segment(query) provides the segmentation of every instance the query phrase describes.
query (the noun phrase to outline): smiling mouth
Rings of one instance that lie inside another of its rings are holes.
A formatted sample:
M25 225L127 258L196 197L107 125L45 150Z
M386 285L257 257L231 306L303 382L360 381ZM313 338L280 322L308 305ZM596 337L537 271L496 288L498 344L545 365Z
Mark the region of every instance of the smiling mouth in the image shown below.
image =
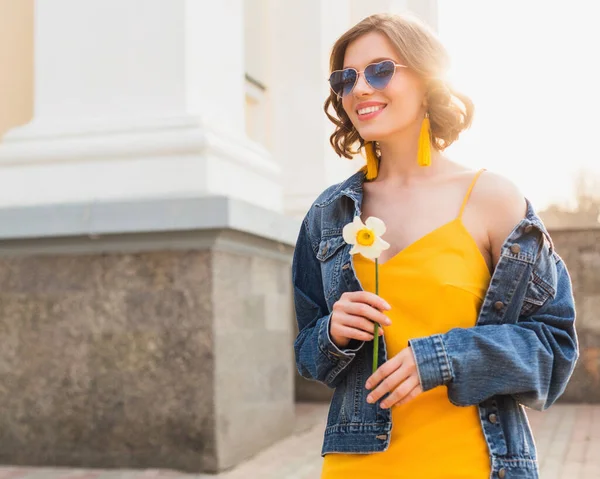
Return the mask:
M364 108L357 110L357 114L360 116L361 115L365 115L379 111L385 108L388 105L379 105L377 106L372 106Z

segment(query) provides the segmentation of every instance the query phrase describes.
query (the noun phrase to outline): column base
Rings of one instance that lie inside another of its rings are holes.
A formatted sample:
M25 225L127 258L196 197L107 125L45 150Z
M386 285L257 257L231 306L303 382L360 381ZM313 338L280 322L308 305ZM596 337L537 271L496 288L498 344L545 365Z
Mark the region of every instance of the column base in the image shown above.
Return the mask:
M0 326L5 333L0 358L2 412L0 416L0 462L13 465L118 468L163 468L194 472L217 472L231 468L293 432L294 406L293 316L290 266L293 247L281 233L278 238L260 236L257 231L242 231L240 215L251 218L261 212L240 202L236 215L221 215L221 227L195 228L164 230L158 228L144 233L104 233L93 238L66 234L66 229L53 238L0 239ZM226 200L215 198L211 207L197 212L196 221L211 225L211 210L232 211ZM275 231L286 231L289 219L265 210L261 214ZM124 207L123 215L135 214L135 209Z
M281 170L267 150L246 138L213 128L199 117L179 117L83 123L34 122L8 132L0 145L0 206L39 205L88 201L99 202L139 198L178 198L202 195L221 195L242 200L278 212L283 212L283 193L281 183Z

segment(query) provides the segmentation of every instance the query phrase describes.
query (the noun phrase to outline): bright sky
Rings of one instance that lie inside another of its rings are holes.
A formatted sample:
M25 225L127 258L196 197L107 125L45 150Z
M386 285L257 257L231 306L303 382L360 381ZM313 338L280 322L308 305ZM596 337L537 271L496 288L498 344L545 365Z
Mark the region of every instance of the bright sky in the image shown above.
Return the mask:
M600 156L595 143L600 137L600 30L598 26L600 2L585 0L558 1L554 0L506 0L493 2L477 0L439 0L439 33L452 58L451 80L456 87L473 99L476 111L473 127L462 135L458 142L447 150L450 157L471 167L485 167L511 178L533 202L536 209L541 209L551 202L567 202L572 198L574 176L580 168L587 168L600 176Z

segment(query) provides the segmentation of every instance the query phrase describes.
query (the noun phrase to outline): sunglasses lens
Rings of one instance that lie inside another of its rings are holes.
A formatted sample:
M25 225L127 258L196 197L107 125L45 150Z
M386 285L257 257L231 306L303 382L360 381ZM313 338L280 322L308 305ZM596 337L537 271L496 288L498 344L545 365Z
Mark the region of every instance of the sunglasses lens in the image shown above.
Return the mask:
M337 96L344 96L350 93L356 82L357 76L356 70L348 68L348 69L333 72L330 77L329 80L331 88Z
M391 79L395 71L395 65L393 61L386 60L378 63L367 66L364 73L367 81L372 87L378 90L381 90L385 88Z

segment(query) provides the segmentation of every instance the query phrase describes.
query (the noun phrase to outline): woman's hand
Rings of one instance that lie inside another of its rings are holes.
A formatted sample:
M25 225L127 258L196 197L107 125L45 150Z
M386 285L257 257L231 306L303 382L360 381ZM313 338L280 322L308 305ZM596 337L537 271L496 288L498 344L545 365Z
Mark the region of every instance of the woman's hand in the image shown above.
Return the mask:
M374 333L375 321L383 326L387 326L391 325L391 321L381 312L392 308L379 296L367 291L344 292L339 300L333 305L330 323L330 334L332 341L340 348L346 348L352 339L363 341L368 341L374 339ZM383 334L382 329L379 329L379 335Z
M372 374L368 379L366 383L367 389L374 389L367 398L368 403L374 403L390 391L392 393L380 403L380 408L388 408L395 405L401 405L413 399L423 392L421 386L417 368L411 346L407 347L395 356L387 361Z

